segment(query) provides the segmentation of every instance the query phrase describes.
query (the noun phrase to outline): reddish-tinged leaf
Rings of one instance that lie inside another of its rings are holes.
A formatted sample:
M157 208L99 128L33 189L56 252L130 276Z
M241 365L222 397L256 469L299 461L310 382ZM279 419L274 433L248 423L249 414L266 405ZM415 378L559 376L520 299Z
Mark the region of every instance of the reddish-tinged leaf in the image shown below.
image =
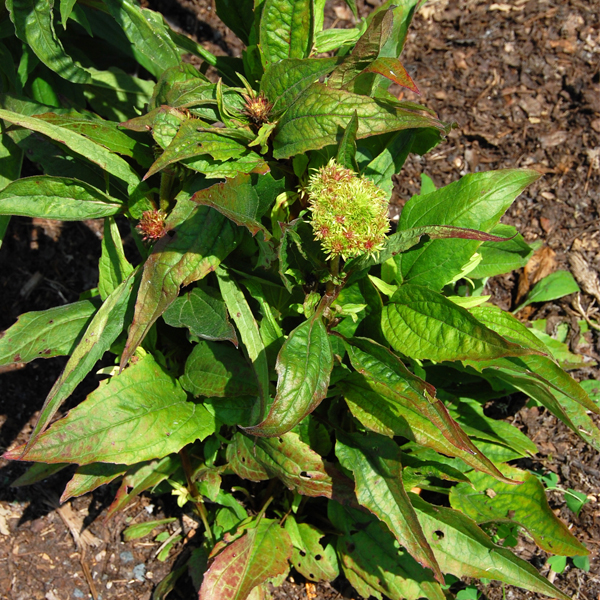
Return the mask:
M383 57L379 57L362 72L371 72L380 74L393 82L414 92L420 95L420 92L416 85L402 64L398 59Z
M102 463L94 463L92 464L79 467L71 480L67 484L60 499L61 504L65 502L70 498L77 497L90 492L101 486L109 483L121 475L125 474L129 468L126 465Z
M119 374L104 382L83 402L69 412L67 416L55 423L34 441L20 457L21 447L6 453L7 458L53 463L70 462L83 465L98 462L132 464L146 460L163 457L198 439L204 439L215 431L215 419L202 405L187 401L187 395L174 378L148 355Z
M252 183L251 174L239 174L234 178L199 191L192 196L191 200L201 205L210 206L238 225L246 227L254 237L261 230L267 241L272 236L259 221L257 215L260 204L260 199Z
M236 434L233 443L228 446L227 455L231 468L240 476L255 481L260 481L277 476L288 488L306 496L330 498L344 504L356 504L352 482L303 442L296 433L290 432L276 438L259 438L255 440L240 433Z
M135 309L135 313L126 346L121 359L121 367L124 367L153 324L177 298L180 287L201 279L214 270L227 255L236 247L239 237L236 227L221 214L207 207L199 206L185 221L175 228L173 237L163 236L155 245L145 264Z
M359 503L374 514L387 525L396 538L422 566L431 569L439 582L444 584L444 578L430 545L424 535L418 519L402 484L402 467L399 448L395 442L383 436L371 433L348 435L338 432L338 440L336 446L336 454L343 466L354 473L356 485L356 493Z
M249 434L264 437L275 437L289 431L307 415L317 407L326 395L333 366L333 354L327 332L318 310L313 317L294 329L282 347L277 357L276 370L278 374L277 393L267 418L257 425L246 429Z
M115 498L111 504L106 515L105 520L107 520L116 513L132 502L140 493L157 485L172 475L180 466L180 462L177 455L170 455L158 461L153 461L149 463L142 463L131 467L123 479Z
M292 544L288 534L276 520L262 519L254 528L250 529L223 549L215 556L209 557L209 566L205 574L199 593L199 600L245 600L254 588L269 579L286 572L292 551Z

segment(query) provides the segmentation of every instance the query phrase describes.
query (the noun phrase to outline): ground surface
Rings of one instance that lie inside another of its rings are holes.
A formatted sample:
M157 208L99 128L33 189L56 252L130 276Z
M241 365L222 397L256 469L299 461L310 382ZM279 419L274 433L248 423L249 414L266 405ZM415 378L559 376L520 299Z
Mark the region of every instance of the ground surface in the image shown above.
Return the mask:
M440 186L469 172L519 166L532 166L546 174L515 203L505 221L517 225L528 240L542 239L546 249L540 255L541 271L561 268L577 270L572 258L577 253L595 274L600 270L600 2L592 0L513 0L495 3L487 0L430 0L415 20L403 58L423 94L418 100L434 108L442 119L458 123L449 140L424 158L411 158L398 179L394 201L399 207L419 189L419 175L425 171ZM149 538L124 544L120 535L125 525L179 512L172 503L143 498L106 524L102 518L115 490L106 489L71 502L56 510L57 500L70 474L65 471L29 488L10 488L10 483L25 471L23 465L0 462L0 598L13 600L89 598L92 586L98 599L147 600L156 584L172 567L181 543L164 563L155 558L160 545ZM100 253L99 233L81 224L64 224L62 230L49 230L26 219L13 219L0 258L0 331L11 325L19 314L76 300L81 292L95 286L98 277L94 265ZM543 410L508 406L506 415L533 438L541 451L535 463L527 466L557 473L560 486L584 492L590 499L578 517L566 507L562 493L550 493L551 506L591 551L589 574L570 565L562 576L550 573L543 554L522 539L517 549L569 595L586 600L600 600L600 457ZM64 364L63 358L36 362L21 370L0 374L0 448L25 440L43 400ZM148 4L162 11L173 25L198 37L211 51L236 55L241 47L213 15L210 2L156 0ZM522 311L523 319L547 318L551 329L567 322L571 329L572 349L599 361L600 347L597 332L580 337L577 324L581 319L570 298ZM308 587L294 573L275 594L275 598L322 600L356 596L345 582ZM531 280L517 273L495 280L489 291L503 308L514 308L519 285L526 290ZM337 26L350 25L351 14L340 3L328 13ZM188 542L182 551L193 545L194 522L186 519L170 524L170 532L181 526ZM542 596L506 587L504 596L510 600L537 599ZM96 385L92 376L79 389L72 402L77 402ZM503 598L501 587L481 587L489 600ZM575 372L577 378L599 378L596 368ZM594 297L582 293L582 310L588 309ZM192 588L181 588L178 597L193 598ZM358 4L363 16L370 8L368 4ZM82 523L88 533L79 539Z

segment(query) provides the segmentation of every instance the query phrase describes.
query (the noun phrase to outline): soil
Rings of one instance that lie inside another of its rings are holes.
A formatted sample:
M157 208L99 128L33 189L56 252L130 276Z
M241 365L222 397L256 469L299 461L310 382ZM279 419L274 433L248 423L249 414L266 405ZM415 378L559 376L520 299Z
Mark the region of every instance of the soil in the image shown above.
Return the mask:
M426 157L411 157L396 182L394 197L396 215L409 197L419 191L421 172L429 175L437 185L447 184L465 173L512 167L533 167L545 174L516 201L503 221L517 226L528 241L542 240L536 268L494 279L487 288L496 303L507 309L543 274L559 268L572 270L584 291L578 304L576 296L528 308L518 313L522 319L547 319L550 334L563 322L571 328L571 349L600 363L600 338L594 329L581 336L583 314L596 320L593 302L600 304L600 292L592 283L600 268L600 6L597 0L514 0L498 3L487 0L430 0L415 18L402 59L422 93L419 97L398 88L395 93L431 106L443 120L457 123L447 140ZM167 497L141 497L124 512L105 522L104 516L115 492L111 485L57 508L59 497L72 472L67 469L33 486L16 488L9 485L26 470L25 464L0 462L0 598L9 600L88 598L147 600L158 582L187 555L194 542L195 523ZM11 325L19 314L71 302L96 284L101 231L97 223L64 223L59 229L44 221L16 218L11 223L0 254L0 331ZM557 473L559 486L586 493L588 500L578 516L567 507L562 492L549 492L550 506L591 551L589 573L569 564L563 574L551 573L544 554L523 537L515 549L568 595L585 600L600 600L600 456L546 411L516 401L507 407L507 418L533 438L541 452L524 467ZM66 362L61 357L32 363L22 369L0 373L0 449L26 440L44 398ZM148 5L161 11L173 26L192 35L214 53L237 56L242 51L238 41L215 16L212 2L188 0L152 0ZM156 558L160 544L149 537L124 543L121 533L128 524L174 515L179 520L162 528L172 534L181 526L184 536L163 563ZM272 595L277 599L329 600L358 597L343 578L330 584L309 585L295 572ZM542 596L507 586L478 585L488 600L536 600ZM328 9L328 23L338 27L351 26L353 17L341 0ZM93 374L81 384L69 404L78 403L97 383ZM171 597L195 598L191 582L184 578ZM572 374L579 379L600 379L598 368L587 367ZM365 16L378 2L359 2L359 16Z

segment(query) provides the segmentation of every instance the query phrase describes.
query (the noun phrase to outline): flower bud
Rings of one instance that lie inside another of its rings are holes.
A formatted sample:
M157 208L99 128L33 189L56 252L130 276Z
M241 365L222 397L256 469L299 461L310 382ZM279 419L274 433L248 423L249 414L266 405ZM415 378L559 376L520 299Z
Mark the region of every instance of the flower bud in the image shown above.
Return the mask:
M165 214L160 210L150 210L142 212L142 218L136 227L142 236L144 240L156 240L163 236L166 232L165 223Z
M345 259L365 254L374 254L382 249L389 226L388 211L388 201L386 193L371 181L338 164L335 160L331 159L329 163L318 170L310 177L307 189L312 216L311 221L316 239L320 240L330 258L340 256Z

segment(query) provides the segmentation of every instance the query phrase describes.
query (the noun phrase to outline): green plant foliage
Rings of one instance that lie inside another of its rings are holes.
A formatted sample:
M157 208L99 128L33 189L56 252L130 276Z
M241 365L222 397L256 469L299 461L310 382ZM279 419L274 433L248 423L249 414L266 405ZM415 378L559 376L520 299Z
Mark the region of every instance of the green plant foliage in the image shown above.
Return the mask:
M75 303L23 315L0 336L0 366L65 355L66 367L41 406L39 419L27 444L7 450L6 459L35 461L17 485L36 483L71 464L78 465L62 496L63 501L112 482L118 489L107 518L128 506L140 493L173 494L184 511L193 510L203 521L186 561L156 586L154 598L165 598L188 568L202 600L255 600L268 597L269 584L279 585L292 566L309 581L333 581L341 573L363 598L448 600L458 577L493 579L561 600L567 597L512 550L522 529L547 553L554 572L572 565L585 570L588 551L548 508L545 488L558 489L558 479L515 469L508 461L536 455L536 445L510 423L488 417L487 404L519 391L543 405L598 450L600 433L590 413L599 414L597 381L578 383L563 370L584 364L559 340L533 330L491 303L482 290L486 279L525 266L533 251L513 227L500 223L507 208L540 174L528 168L469 174L440 190L424 175L421 193L407 201L395 231L389 230L387 211L395 177L411 152L421 155L435 147L452 128L424 106L399 101L387 91L391 83L418 89L399 59L417 0L385 3L351 29L324 29L324 0L216 0L217 13L245 44L241 59L215 56L134 0L60 1L9 0L0 22L0 243L14 216L69 220L104 219L97 288ZM555 299L579 290L570 273L558 271L535 285L523 305ZM102 368L100 385L67 414L55 419L61 406L106 354L119 366ZM142 537L173 520L169 518L126 528L125 539ZM561 490L569 509L578 515L588 498L576 490ZM160 532L160 561L172 555L179 533ZM447 495L448 501L435 506L419 496L421 489ZM199 70L181 58L189 52L204 62ZM459 592L456 598L478 598L473 584ZM24 156L30 177L20 178ZM479 291L464 298L468 286Z

